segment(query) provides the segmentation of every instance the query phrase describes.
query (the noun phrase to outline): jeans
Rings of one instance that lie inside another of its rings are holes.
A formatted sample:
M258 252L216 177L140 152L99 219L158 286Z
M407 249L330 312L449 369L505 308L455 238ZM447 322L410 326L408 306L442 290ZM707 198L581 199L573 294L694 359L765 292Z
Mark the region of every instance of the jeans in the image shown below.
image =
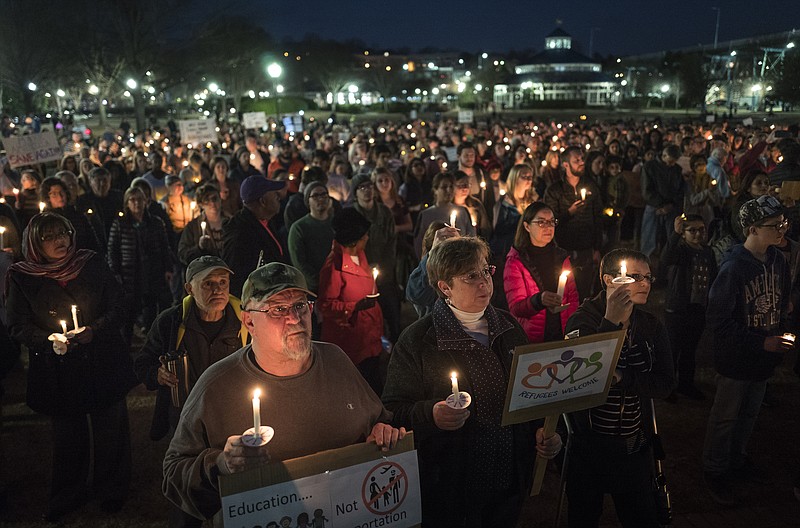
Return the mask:
M673 207L668 213L661 215L656 214L657 208L646 204L642 220L640 245L641 243L641 247L640 251L649 258L656 249L660 241L665 241L674 230L674 219L681 213L678 209Z
M746 454L746 445L752 433L766 389L767 380L737 380L718 375L716 379L717 387L713 405L709 416L703 454L703 466L705 472L719 477L742 463Z

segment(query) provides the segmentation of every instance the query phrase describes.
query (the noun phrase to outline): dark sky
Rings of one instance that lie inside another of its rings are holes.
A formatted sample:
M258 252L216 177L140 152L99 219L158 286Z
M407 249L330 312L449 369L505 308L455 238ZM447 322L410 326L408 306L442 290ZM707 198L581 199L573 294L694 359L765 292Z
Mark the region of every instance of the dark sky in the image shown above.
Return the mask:
M504 51L534 47L541 50L546 35L556 26L556 20L560 19L564 30L572 34L582 47L583 53L588 53L591 28L598 28L594 33L594 51L603 54L630 55L713 42L716 18L713 6L721 7L719 41L723 41L800 28L800 0L770 0L763 2L748 0L561 0L547 1L511 0L506 2L469 0L448 1L436 0L302 0L292 2L257 1L249 4L264 21L268 31L277 37L292 36L299 38L309 32L336 39L360 38L374 49L408 47L414 50L427 46L448 47L470 51Z

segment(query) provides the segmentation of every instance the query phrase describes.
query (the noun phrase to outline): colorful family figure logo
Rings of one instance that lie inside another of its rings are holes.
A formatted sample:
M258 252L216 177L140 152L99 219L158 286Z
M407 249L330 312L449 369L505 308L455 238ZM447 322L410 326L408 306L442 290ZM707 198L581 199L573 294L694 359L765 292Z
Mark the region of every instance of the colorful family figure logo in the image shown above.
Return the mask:
M593 376L602 369L603 365L600 361L603 354L599 351L593 353L587 358L576 356L574 350L567 350L562 353L560 359L546 365L536 362L529 365L528 370L529 374L523 378L522 384L529 389L549 389L555 384L561 385L566 384L572 385Z

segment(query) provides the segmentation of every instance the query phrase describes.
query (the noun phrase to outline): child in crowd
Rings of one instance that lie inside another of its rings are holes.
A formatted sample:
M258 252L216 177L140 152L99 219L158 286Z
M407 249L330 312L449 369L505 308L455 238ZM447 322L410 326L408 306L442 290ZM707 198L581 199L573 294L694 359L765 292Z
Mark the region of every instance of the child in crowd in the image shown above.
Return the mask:
M706 242L707 227L702 216L695 214L677 216L674 222L674 232L669 239L662 257L662 269L666 271L668 285L665 310L665 324L667 328L678 380L677 389L667 400L675 401L675 392L684 395L694 400L704 400L704 395L694 384L696 350L705 326L705 313L708 302L708 292L717 272L717 267L713 252Z
M707 314L707 321L714 334L714 362L717 373L717 388L713 405L709 416L703 456L704 478L713 499L721 505L731 506L737 503L731 484L734 479L766 484L768 476L746 455L746 446L755 424L769 378L786 353L794 348L794 341L783 337L789 307L790 273L786 260L775 246L779 245L788 229L781 203L773 197L766 195L744 203L740 209L740 222L746 239L744 244L735 246L728 253L710 290Z

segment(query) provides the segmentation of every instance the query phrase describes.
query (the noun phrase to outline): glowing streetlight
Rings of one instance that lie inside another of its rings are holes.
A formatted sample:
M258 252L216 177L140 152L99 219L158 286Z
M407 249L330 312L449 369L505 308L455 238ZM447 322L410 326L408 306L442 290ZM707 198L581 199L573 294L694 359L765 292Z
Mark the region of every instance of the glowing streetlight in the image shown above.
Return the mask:
M27 86L28 89L32 92L37 90L37 86L35 83L31 82L29 82Z
M94 84L93 84L88 88L88 92L93 95L97 95L99 92L99 88Z
M217 92L219 88L219 86L215 83L211 82L208 87L211 92Z
M667 84L663 84L660 88L661 92L666 94L670 90L670 86Z
M279 64L275 63L271 63L267 68L267 73L271 78L276 79L280 77L282 73L282 68Z
M130 78L128 80L127 78L126 85L127 87L132 90L136 89L138 85L137 83L134 79Z
M66 94L64 90L62 89L58 89L56 93L57 96L60 97L65 97Z
M786 46L787 49L791 49L795 47L795 43L793 42L789 42Z

